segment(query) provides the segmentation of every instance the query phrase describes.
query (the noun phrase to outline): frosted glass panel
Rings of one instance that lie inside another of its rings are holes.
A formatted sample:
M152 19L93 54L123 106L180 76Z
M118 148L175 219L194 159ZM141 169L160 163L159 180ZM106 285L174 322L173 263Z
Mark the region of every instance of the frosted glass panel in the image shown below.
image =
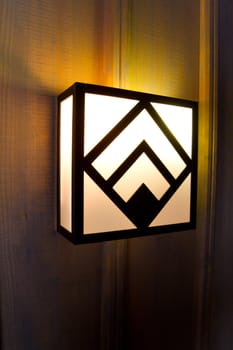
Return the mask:
M171 105L167 105L159 103L151 103L154 108L166 124L172 133L176 138L181 145L189 156L191 157L192 151L192 109L187 107L175 106Z
M72 229L71 218L72 209L71 211L72 192L71 194L72 188L72 127L73 105L73 94L61 102L60 107L60 222L61 226L71 232Z
M192 228L195 224L196 209L197 165L196 151L197 145L197 103L193 102L120 89L81 83L77 82L58 97L60 128L58 156L60 161L58 190L60 197L58 212L59 216L58 231L75 243L85 243L139 236ZM72 197L72 190L76 191Z
M165 225L183 223L190 221L190 207L191 185L191 177L190 174L187 178L175 193L166 205L151 224L150 227L161 225Z
M102 191L90 178L87 174L84 174L84 194L85 192L84 201L84 234L113 231L119 230L132 229L136 227L132 223L119 209Z
M85 116L84 139L84 156L114 127L139 101L116 97L85 93Z
M168 169L175 178L179 175L184 168L185 164L179 155L166 137L151 117L145 109L129 125L108 147L93 163L94 167L98 170L105 179L108 179L109 177L135 149L144 139L154 152Z

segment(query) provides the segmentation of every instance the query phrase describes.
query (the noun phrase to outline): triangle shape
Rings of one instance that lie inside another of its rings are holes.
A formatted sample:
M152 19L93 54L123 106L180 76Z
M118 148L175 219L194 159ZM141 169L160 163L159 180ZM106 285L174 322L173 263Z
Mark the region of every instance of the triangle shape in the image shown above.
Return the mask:
M116 124L140 101L131 99L109 96L102 95L90 93L85 93L85 105L84 146L84 155L86 155L93 147L97 145L108 132L116 126Z
M150 227L156 226L167 225L190 222L190 213L191 191L191 176L190 174L174 194L162 210L156 217L150 225Z
M178 106L159 103L150 103L165 123L177 140L189 156L191 159L192 151L192 108L188 107Z
M102 233L106 232L130 229L134 229L136 227L105 194L85 172L84 174L84 234Z

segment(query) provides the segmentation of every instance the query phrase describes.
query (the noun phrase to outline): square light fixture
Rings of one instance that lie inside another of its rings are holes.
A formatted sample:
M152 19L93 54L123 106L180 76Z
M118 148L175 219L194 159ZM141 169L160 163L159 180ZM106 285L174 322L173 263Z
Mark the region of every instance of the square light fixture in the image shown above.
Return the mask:
M126 238L191 229L195 227L196 217L197 169L197 106L196 102L132 91L88 84L76 83L58 97L58 198L57 207L58 231L74 243L81 243Z

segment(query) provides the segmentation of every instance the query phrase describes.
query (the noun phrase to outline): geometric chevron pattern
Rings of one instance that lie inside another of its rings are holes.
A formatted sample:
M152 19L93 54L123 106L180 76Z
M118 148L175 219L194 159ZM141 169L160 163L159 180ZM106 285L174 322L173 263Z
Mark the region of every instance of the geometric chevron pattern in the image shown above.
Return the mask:
M189 229L195 227L196 213L197 155L197 103L190 101L175 99L154 95L87 84L77 83L58 97L58 111L63 100L69 96L73 96L72 168L71 175L72 196L70 200L72 229L63 228L60 219L61 204L58 213L58 230L75 243L90 242ZM169 119L166 119L161 111L160 106L169 106ZM180 118L179 114L183 109L190 112L187 118ZM189 131L181 129L188 119ZM156 225L156 220L163 216L162 224ZM173 221L173 216L180 214L179 219ZM58 183L60 180L60 163L58 169ZM58 189L58 201L60 200L59 187ZM58 130L58 142L60 135L60 130ZM186 135L188 142L184 142Z
M156 111L150 103L139 102L133 109L129 111L119 123L88 153L84 159L84 170L102 190L129 219L134 223L137 228L147 228L156 216L160 212L190 173L191 171L192 161L176 139L172 134ZM98 172L92 164L101 154L137 117L145 109L153 120L159 127L177 152L185 164L185 167L176 179L159 158L145 140L142 141L114 172L107 180ZM114 188L114 186L142 154L146 155L154 165L158 169L169 184L169 188L159 200L155 197L146 185L142 184L126 203Z

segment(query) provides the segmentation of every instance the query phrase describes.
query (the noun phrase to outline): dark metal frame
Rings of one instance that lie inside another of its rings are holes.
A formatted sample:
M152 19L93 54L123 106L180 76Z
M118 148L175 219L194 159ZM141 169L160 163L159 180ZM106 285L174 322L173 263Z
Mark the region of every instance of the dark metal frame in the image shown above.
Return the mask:
M172 232L193 229L196 225L197 170L197 151L198 129L198 106L197 102L120 89L80 83L76 83L58 97L58 129L57 186L58 191L57 200L57 230L75 244L127 238ZM110 177L108 180L104 180L100 174L93 168L92 163L103 151L137 116L145 108L173 146L184 162L186 166L176 180L144 140ZM137 104L84 158L84 113L85 93L91 93L138 100ZM138 228L111 232L87 234L83 234L83 177L84 171L90 176L107 195ZM60 176L59 172L60 166L59 160L60 138L60 121L59 117L60 113L60 102L72 94L73 96L73 121L72 168L72 234L60 225ZM130 199L126 204L113 189L113 186L143 152L147 154L150 159L166 179L170 185L169 189L165 193L159 201L151 198L147 191L147 187L142 185ZM192 108L193 112L192 156L191 160L184 150L157 113L149 103L154 102L186 107ZM169 200L189 174L191 174L191 193L190 222L177 224L173 224L153 227L149 227L151 216L155 217L161 210ZM139 203L142 195L147 197L149 203L148 208L148 218L140 217L140 210L135 212L135 203Z

